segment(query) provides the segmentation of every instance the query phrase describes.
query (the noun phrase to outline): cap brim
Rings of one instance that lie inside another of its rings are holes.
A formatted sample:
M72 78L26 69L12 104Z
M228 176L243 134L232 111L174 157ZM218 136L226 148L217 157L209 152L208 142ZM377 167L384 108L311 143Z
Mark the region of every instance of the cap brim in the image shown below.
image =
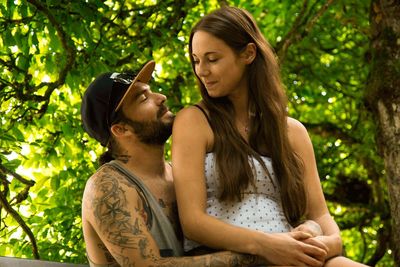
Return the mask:
M134 79L133 81L122 97L120 101L115 109L115 111L118 111L119 108L121 108L123 102L128 95L133 89L136 82L148 83L150 80L152 76L152 74L155 68L155 64L154 60L150 60L152 61L147 62L140 71Z

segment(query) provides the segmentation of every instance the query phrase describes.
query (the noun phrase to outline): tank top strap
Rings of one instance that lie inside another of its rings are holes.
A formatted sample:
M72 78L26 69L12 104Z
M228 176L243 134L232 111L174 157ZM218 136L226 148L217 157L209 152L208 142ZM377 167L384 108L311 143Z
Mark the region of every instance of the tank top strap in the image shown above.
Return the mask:
M192 105L197 108L203 113L207 120L207 121L211 127L210 119L207 113L204 108L197 104Z
M114 167L119 171L126 176L127 179L139 188L143 193L151 209L153 218L152 225L150 231L152 235L159 247L161 256L163 257L168 256L182 256L183 254L182 248L180 243L177 238L174 230L169 220L156 199L144 183L132 173L123 166L117 161L113 160L108 163L106 163Z

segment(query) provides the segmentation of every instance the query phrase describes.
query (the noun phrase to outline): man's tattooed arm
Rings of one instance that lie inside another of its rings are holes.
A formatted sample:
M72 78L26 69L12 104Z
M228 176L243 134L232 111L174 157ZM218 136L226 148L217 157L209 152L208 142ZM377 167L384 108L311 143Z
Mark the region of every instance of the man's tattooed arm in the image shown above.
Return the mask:
M162 258L158 260L155 264L149 266L167 266L174 267L172 266L187 267L202 267L206 266L211 267L223 267L256 266L266 266L264 261L257 256L241 254L236 253L227 251L217 252L218 253L207 254L199 256L175 258Z
M254 256L237 254L230 252L220 252L212 254L190 257L179 257L161 258L158 246L149 231L146 222L146 216L142 216L146 212L143 207L143 200L139 195L135 187L126 182L125 178L118 173L109 169L103 171L95 176L88 182L84 197L86 218L95 230L107 250L103 250L106 255L104 258L107 262L95 262L99 264L110 264L110 254L119 265L124 266L225 266L254 266L258 263L258 258Z

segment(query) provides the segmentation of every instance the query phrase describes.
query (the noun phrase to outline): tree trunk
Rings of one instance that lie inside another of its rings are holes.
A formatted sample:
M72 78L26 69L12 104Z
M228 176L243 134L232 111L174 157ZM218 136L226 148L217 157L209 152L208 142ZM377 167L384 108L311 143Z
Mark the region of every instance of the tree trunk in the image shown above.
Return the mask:
M366 98L368 105L371 109L377 124L377 134L376 138L379 150L384 160L386 172L392 220L392 247L395 262L400 263L400 0L372 0L371 5L370 21L371 25L371 45L370 49L371 59L371 67L366 94Z

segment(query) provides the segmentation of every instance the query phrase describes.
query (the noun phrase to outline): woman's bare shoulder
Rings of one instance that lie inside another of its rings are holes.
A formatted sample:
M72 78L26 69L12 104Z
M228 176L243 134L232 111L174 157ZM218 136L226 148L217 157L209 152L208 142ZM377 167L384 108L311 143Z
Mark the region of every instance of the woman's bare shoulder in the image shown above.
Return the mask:
M188 106L182 109L177 113L175 121L175 124L184 124L186 127L189 123L191 125L195 125L205 123L207 123L208 110L206 109L202 103L199 103L195 105Z
M173 128L173 144L177 140L185 140L191 143L206 144L207 150L211 149L213 142L213 133L210 125L207 118L208 116L207 112L204 108L205 115L202 110L195 106L188 106L179 111L176 116Z
M306 128L299 120L289 117L287 118L288 130L288 137L290 142L292 146L296 149L296 147L302 146L306 143L310 143L310 139Z

